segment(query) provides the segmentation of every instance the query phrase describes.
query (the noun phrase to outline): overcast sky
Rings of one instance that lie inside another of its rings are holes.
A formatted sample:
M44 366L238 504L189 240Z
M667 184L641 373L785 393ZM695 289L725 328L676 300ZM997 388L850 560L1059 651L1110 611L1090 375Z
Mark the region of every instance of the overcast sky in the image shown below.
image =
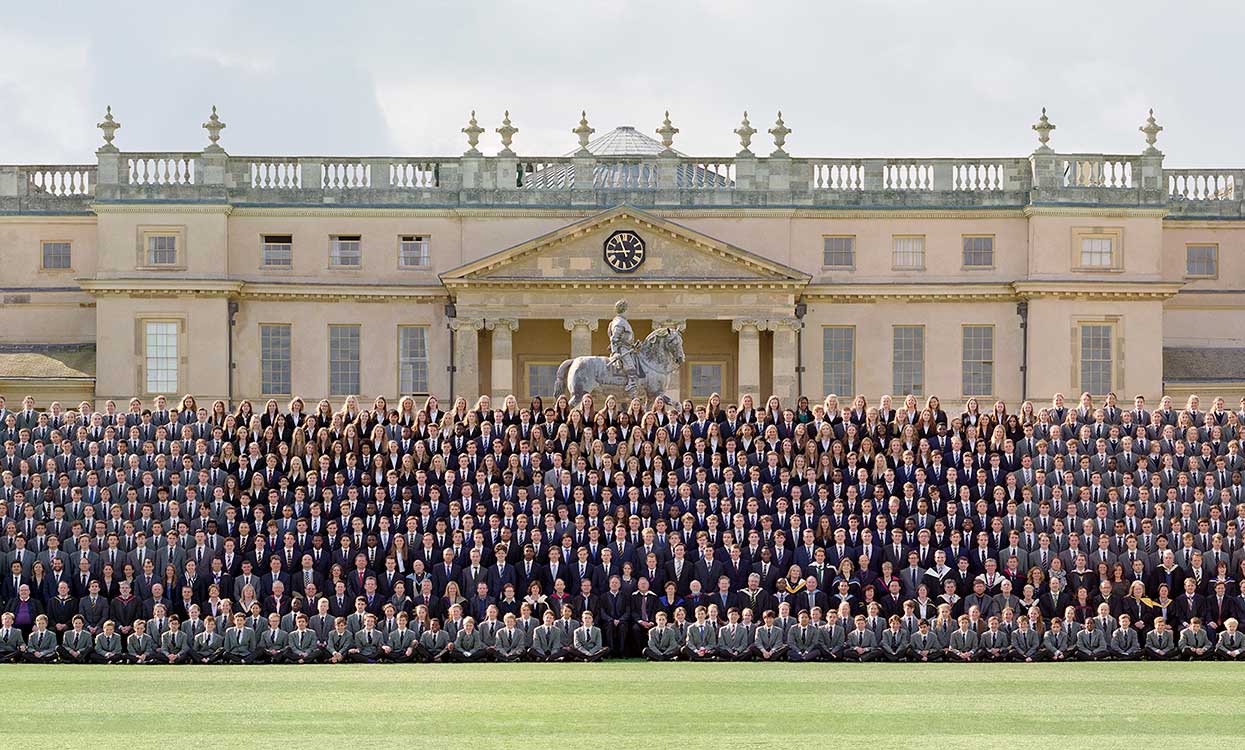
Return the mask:
M576 145L572 130L583 108L599 134L624 123L652 134L667 107L680 132L674 147L694 155L730 155L740 148L733 133L745 108L758 131L753 150L767 153L774 114L780 107L792 132L787 147L794 156L1022 155L1037 145L1030 127L1044 105L1058 127L1051 145L1062 151L1137 153L1144 147L1138 127L1150 106L1165 129L1158 142L1169 166L1245 167L1245 97L1241 96L1245 7L1240 2L984 2L891 0L594 2L298 2L216 0L202 3L66 2L7 3L0 24L0 163L77 163L94 161L103 109L109 103L123 126L116 139L122 150L198 150L207 143L200 126L215 103L227 125L220 144L237 155L457 155L466 147L460 131L473 107L486 131L480 148L490 155L499 148L495 129L507 107L519 131L513 148L521 155L563 154Z

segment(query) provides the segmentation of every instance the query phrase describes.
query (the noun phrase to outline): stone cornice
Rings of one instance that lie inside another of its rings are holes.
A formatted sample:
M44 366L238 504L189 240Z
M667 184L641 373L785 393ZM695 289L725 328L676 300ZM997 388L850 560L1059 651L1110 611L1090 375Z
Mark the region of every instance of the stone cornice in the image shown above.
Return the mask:
M447 290L468 291L491 289L539 288L546 289L659 290L744 289L798 291L805 288L805 281L774 281L759 279L692 279L562 278L541 279L535 278L521 278L499 279L482 278L478 279L442 280Z
M1025 299L1040 299L1045 298L1119 301L1166 300L1175 296L1183 284L1166 282L1122 282L1046 281L1042 280L989 284L875 284L865 285L843 284L824 284L810 285L802 295L806 301L820 302L866 304L880 302L1015 302Z
M83 291L96 296L157 297L219 297L258 301L369 302L442 302L449 298L445 289L438 287L413 288L394 285L367 285L287 284L225 280L185 279L84 279L80 281Z
M119 214L216 214L230 215L234 207L228 203L200 203L145 201L125 202L97 202L91 204L91 208L97 215L106 213Z
M93 226L97 223L96 216L89 214L6 214L0 213L0 224L35 224L47 226L68 224Z
M1145 218L1164 218L1168 216L1170 210L1166 207L1097 206L1093 205L1031 205L1025 207L1022 213L1026 216L1088 217L1125 218L1136 217Z

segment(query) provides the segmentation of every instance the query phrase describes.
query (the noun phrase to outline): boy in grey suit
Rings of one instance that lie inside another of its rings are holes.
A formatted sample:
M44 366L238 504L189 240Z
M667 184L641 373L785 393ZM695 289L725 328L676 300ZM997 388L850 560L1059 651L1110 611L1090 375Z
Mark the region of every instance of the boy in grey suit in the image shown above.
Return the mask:
M843 624L839 620L837 611L832 609L827 613L825 625L819 629L821 638L821 647L823 659L830 661L841 661L843 657L843 651L845 647L847 634Z
M382 648L383 654L382 659L392 662L403 663L413 661L417 652L417 637L415 631L409 628L409 617L406 612L397 612L395 620L397 624L389 633L385 644Z
M655 625L648 631L647 644L643 654L649 661L669 661L676 660L679 656L681 648L677 633L668 623L668 617L664 611L658 610L655 615Z
M773 610L766 610L762 617L763 624L757 628L754 636L753 649L754 656L762 661L785 661L787 648L785 634L780 626L775 623L776 618Z
M345 663L355 649L354 639L347 626L347 617L339 616L334 621L335 629L330 633L325 647L326 659L327 663Z
M194 637L192 647L192 658L195 663L204 664L213 664L218 662L223 654L224 646L224 640L216 629L216 618L209 614L204 620L204 631Z
M364 627L354 634L356 650L351 656L351 661L366 663L374 663L380 660L383 653L383 646L385 642L384 635L376 627L376 616L369 612L364 618Z
M471 662L484 661L487 656L487 648L483 636L476 627L474 618L464 616L462 626L450 647L449 660L457 662Z
M0 662L14 663L23 660L27 647L23 636L20 630L14 626L14 614L6 611L0 617Z
M83 664L89 660L93 644L93 638L85 629L85 619L81 614L73 616L71 621L72 627L63 637L59 654L62 663L74 663Z
M287 662L301 664L319 662L321 652L315 632L308 628L308 617L300 611L295 618L295 629L289 633L286 643L286 650L284 658Z
M101 633L96 636L91 661L98 664L117 664L126 662L124 646L121 636L116 631L115 621L105 620Z
M898 614L894 614L889 618L888 627L884 632L881 641L882 657L889 662L903 662L908 660L910 649L910 639L907 632L902 629L902 619Z
M1132 626L1131 617L1127 614L1121 614L1118 621L1119 625L1112 633L1108 643L1108 649L1111 657L1117 660L1139 660L1142 654L1142 648L1136 631Z
M942 660L943 652L940 639L931 631L929 621L923 618L918 621L918 630L912 634L910 641L910 654L913 661L920 662L937 662Z
M958 619L958 629L952 632L946 653L950 660L961 663L977 661L979 646L979 638L977 633L970 628L970 619L968 615L961 615Z
M1220 634L1215 649L1215 657L1221 660L1239 661L1245 658L1245 635L1238 630L1238 621L1234 618L1226 618L1223 623L1224 629Z
M845 661L867 662L877 660L879 653L876 636L868 627L867 618L863 615L856 615L854 622L855 627L847 636L847 642L843 652L843 657Z
M1010 653L1010 639L1007 633L1000 629L1000 620L998 616L991 615L988 622L988 629L979 637L979 660L984 661L1000 662L1008 660Z
M543 616L543 624L534 629L532 639L532 644L529 650L529 655L533 661L547 662L560 660L566 657L567 652L562 629L555 624L555 618L552 610L546 610Z
M268 628L259 636L256 656L256 660L268 663L278 664L283 662L288 642L288 634L281 627L281 616L275 612L271 612L268 617Z
M716 658L717 641L716 625L707 622L707 608L703 606L697 606L695 612L696 622L688 626L684 654L687 659L694 661L712 661Z
M133 627L134 631L126 641L126 660L132 664L149 664L156 663L156 647L155 640L146 630L146 621L140 618L134 621Z
M1147 660L1170 660L1178 656L1175 639L1171 629L1167 625L1166 619L1162 615L1154 617L1153 628L1146 636L1145 643L1145 655Z
M1040 654L1043 660L1058 661L1066 661L1069 657L1071 646L1069 634L1063 627L1063 622L1058 616L1051 620L1049 628L1043 637Z
M1190 660L1203 660L1211 658L1213 650L1206 631L1202 627L1201 618L1195 617L1190 620L1189 626L1181 632L1178 643L1178 647L1183 658Z
M1010 642L1010 647L1011 660L1017 662L1031 663L1037 661L1040 644L1040 639L1036 630L1030 626L1030 622L1028 616L1021 616L1017 622L1017 628L1011 633Z
M1076 655L1079 660L1093 661L1108 658L1110 654L1105 636L1096 625L1096 618L1087 618L1085 628L1078 633L1076 639Z
M181 629L180 619L175 615L168 618L168 629L160 635L160 642L155 656L161 663L178 664L185 664L191 659L192 645L190 636Z
M600 629L593 624L593 612L585 610L581 618L582 625L574 631L572 646L572 656L577 660L587 662L593 662L600 661L610 650L603 644L603 637Z
M424 661L431 663L441 663L448 653L451 641L448 633L441 628L440 619L434 618L430 622L430 626L428 630L421 634L417 648L417 652Z
M506 662L515 662L523 660L526 650L526 638L522 630L517 627L517 618L513 613L507 612L503 619L503 627L497 630L494 637L493 655L496 660Z
M717 654L718 658L729 661L751 660L751 652L749 640L749 634L745 626L739 624L740 616L739 608L730 607L727 612L728 623L719 628L717 636L718 649Z
M47 628L48 620L47 615L41 614L36 617L35 626L31 633L27 643L26 660L32 663L53 663L57 655L57 640L55 634Z
M224 663L237 664L254 664L257 645L257 637L254 629L247 625L247 619L245 614L239 612L234 614L234 626L226 631L224 642L224 650L222 658Z

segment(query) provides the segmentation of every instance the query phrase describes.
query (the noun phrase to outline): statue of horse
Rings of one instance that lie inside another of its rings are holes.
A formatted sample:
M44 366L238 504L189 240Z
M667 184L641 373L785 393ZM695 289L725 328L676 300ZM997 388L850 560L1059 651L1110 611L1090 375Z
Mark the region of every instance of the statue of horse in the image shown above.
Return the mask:
M557 371L554 394L569 393L571 406L577 406L585 395L592 392L639 398L645 403L665 394L672 376L676 376L685 359L681 332L672 328L658 328L648 335L636 350L639 373L634 394L626 392L626 373L609 366L609 356L582 356L563 361Z

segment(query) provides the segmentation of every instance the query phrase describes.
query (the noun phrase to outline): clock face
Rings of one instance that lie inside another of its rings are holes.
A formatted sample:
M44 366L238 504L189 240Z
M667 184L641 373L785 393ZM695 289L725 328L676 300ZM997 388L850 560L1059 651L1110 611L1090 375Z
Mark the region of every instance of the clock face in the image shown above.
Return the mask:
M614 270L621 273L628 273L634 271L644 262L646 250L644 241L635 232L628 230L619 230L610 235L604 243L603 249L605 262Z

